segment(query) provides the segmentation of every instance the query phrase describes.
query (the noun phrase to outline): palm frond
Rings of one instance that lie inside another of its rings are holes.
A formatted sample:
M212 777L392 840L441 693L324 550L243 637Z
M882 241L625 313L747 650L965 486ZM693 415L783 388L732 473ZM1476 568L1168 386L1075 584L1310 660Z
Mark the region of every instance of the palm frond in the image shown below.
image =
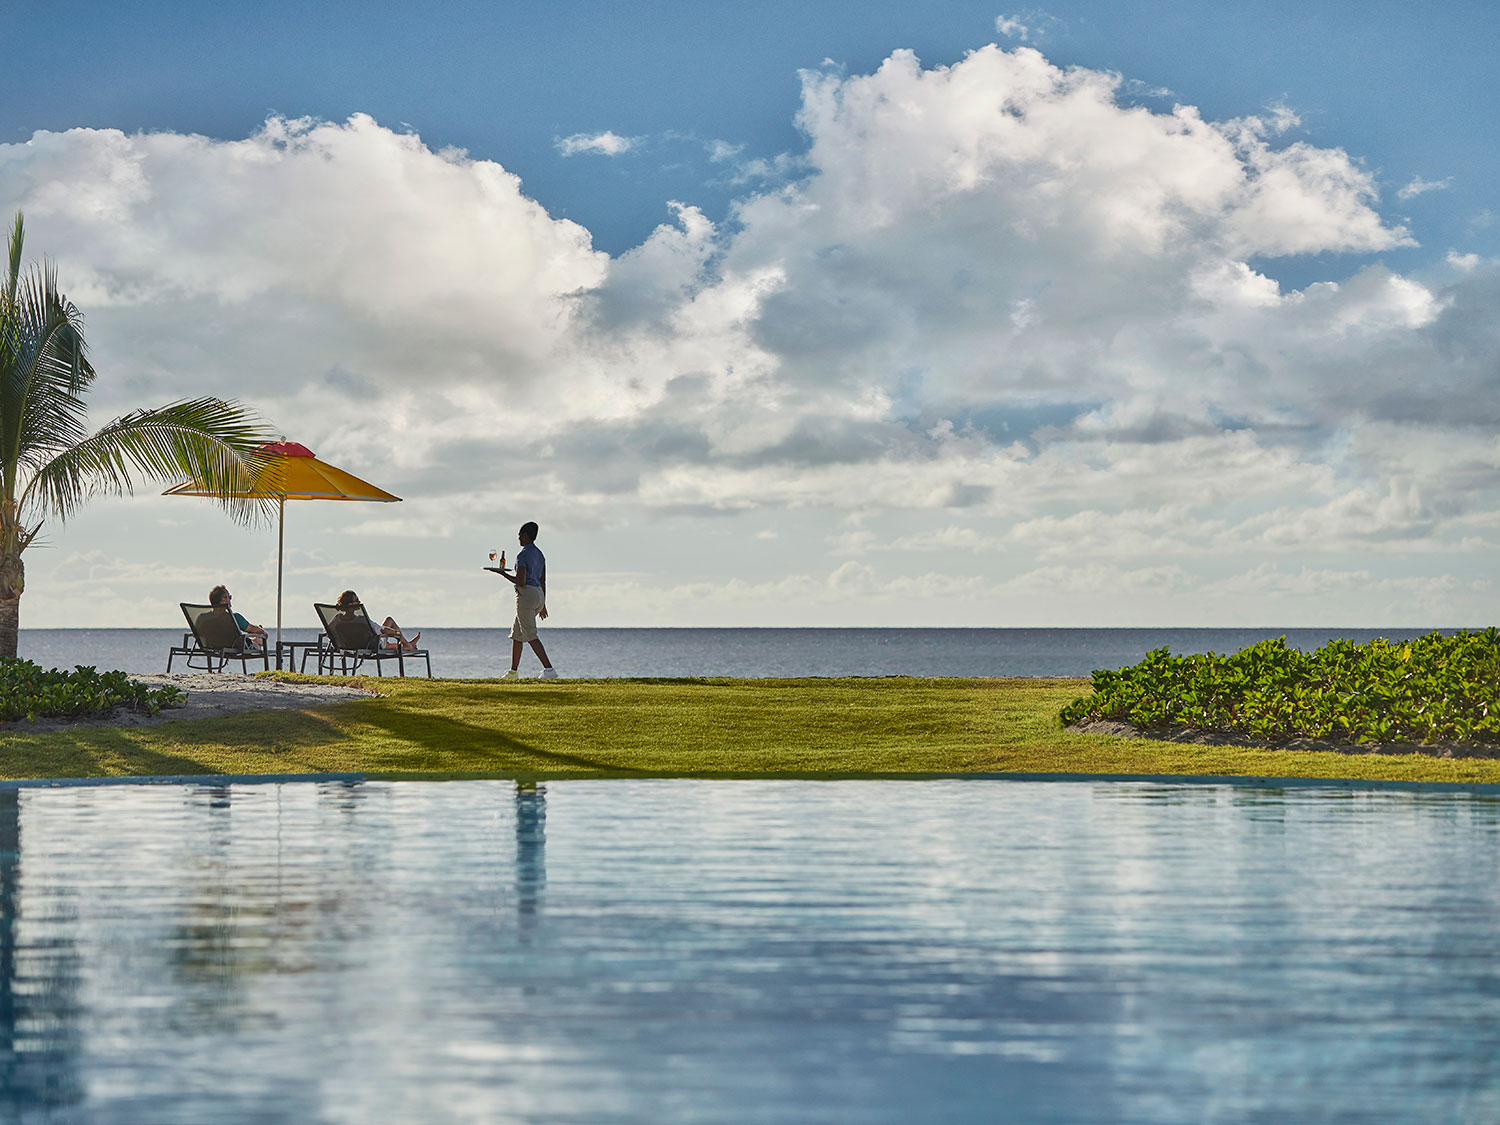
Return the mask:
M54 267L29 270L0 309L0 465L5 476L6 495L14 495L17 471L21 465L33 469L86 437L84 393L95 377L88 361L79 310L59 292Z
M84 394L96 376L88 360L84 339L82 316L78 309L57 291L55 271L49 269L27 276L17 307L22 321L33 326L27 349L20 357L18 391L24 394L20 432L22 454L34 448L63 448L74 444L86 434Z
M65 521L83 502L98 495L122 495L133 491L137 474L158 482L188 478L208 490L237 523L250 524L269 522L276 509L275 497L255 489L273 458L254 450L275 438L254 413L236 402L207 397L172 403L161 408L136 411L116 419L40 466L20 498L21 506L39 516L55 516Z
M6 303L14 303L20 270L24 240L24 221L22 212L18 211L15 217L9 242L9 258L6 289Z

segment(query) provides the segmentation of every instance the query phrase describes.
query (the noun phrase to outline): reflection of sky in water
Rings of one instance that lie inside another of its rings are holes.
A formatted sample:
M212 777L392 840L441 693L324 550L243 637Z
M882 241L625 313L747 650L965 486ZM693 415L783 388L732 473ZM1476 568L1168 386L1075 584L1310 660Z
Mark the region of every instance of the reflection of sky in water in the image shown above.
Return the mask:
M284 1118L306 1120L550 1119L921 1120L1494 1119L1500 1112L1500 878L1494 861L1500 801L1463 795L1071 783L573 781L523 788L507 783L306 784L0 791L0 1118L184 1121Z

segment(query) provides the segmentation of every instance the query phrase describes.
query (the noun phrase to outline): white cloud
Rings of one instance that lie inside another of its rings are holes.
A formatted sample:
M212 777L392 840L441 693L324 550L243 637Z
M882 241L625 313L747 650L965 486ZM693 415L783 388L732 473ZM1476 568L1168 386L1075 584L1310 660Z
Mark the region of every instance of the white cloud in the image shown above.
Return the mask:
M632 150L640 145L643 137L623 137L609 131L599 133L591 134L580 133L554 139L554 145L562 156L572 156L580 154L592 154L608 156L616 156Z
M1081 594L1103 594L1107 595L1138 594L1147 592L1170 593L1191 583L1190 575L1179 565L1174 563L1159 566L1128 569L1106 564L1092 564L1084 566L1051 566L1038 568L1021 575L1008 584L1011 589L1023 592L1062 596Z
M1090 509L1059 517L1048 515L1017 523L1011 533L1016 542L1036 549L1042 558L1132 558L1168 555L1176 557L1212 552L1214 537L1223 530L1223 521L1195 517L1184 504L1154 509L1108 512Z
M1009 38L1025 41L1030 37L1031 29L1019 17L1002 15L996 18L995 26L998 33Z
M1391 614L1403 613L1407 620L1429 624L1465 621L1465 616L1450 617L1454 605L1463 604L1466 595L1474 605L1486 596L1492 586L1486 579L1463 581L1450 574L1402 578L1380 577L1368 569L1344 570L1304 566L1294 571L1284 570L1272 563L1260 563L1250 569L1204 587L1206 594L1233 597L1275 597L1291 602L1355 605L1365 601L1364 620L1391 622ZM1336 619L1319 618L1322 623L1339 624Z
M705 147L709 160L716 163L726 163L735 159L743 150L744 144L735 144L719 139L714 139L706 143Z
M185 377L281 398L334 370L378 396L400 396L421 382L424 392L490 378L516 384L567 335L572 295L605 276L607 257L591 250L588 232L574 223L550 218L502 167L452 150L434 154L414 136L391 132L358 115L344 125L275 119L245 141L96 130L38 134L24 145L3 146L0 169L7 204L26 209L31 246L55 258L73 296L86 308L112 379L147 386L182 386Z
M1372 175L1348 152L1285 139L1297 119L1284 105L1228 122L1122 103L1121 76L1052 65L1036 50L988 48L939 69L897 51L874 74L808 73L799 118L808 148L766 163L777 186L748 191L722 226L684 200L640 246L613 258L593 250L587 229L549 215L505 168L356 117L343 124L275 119L245 141L79 129L0 147L0 205L27 209L32 250L48 252L88 315L104 411L208 391L243 396L321 454L409 497L399 509L339 518L327 574L375 552L399 561L378 576L423 606L468 620L457 561L437 592L400 584L395 571L427 572L429 555L479 558L493 532L531 510L605 576L618 540L649 563L654 536L678 536L704 554L700 580L602 577L573 591L573 624L623 620L612 599L639 595L640 621L738 620L735 599L807 598L829 619L911 597L972 596L979 614L1100 614L1111 591L1139 591L1138 610L1218 613L1205 576L1226 557L1329 570L1328 555L1425 558L1456 571L1500 521L1500 460L1494 445L1495 263L1454 256L1439 286L1357 257L1412 244L1410 232L1383 217ZM1265 259L1310 253L1355 255L1339 281L1284 290ZM727 526L742 550L807 550L795 577L762 582L740 551L702 546ZM1247 614L1297 591L1246 586L1225 604ZM631 142L608 133L567 138L579 153ZM926 549L943 573L905 576ZM1452 577L1450 606L1473 596L1467 577Z
M1424 180L1420 177L1415 177L1407 184L1397 191L1397 197L1404 201L1411 199L1428 192L1448 189L1452 183L1452 178L1448 177L1441 180L1433 181Z
M950 553L959 551L970 552L999 552L1004 550L1004 545L999 539L982 535L972 527L950 524L939 529L897 538L891 545L892 549L905 551Z
M999 35L1019 43L1038 43L1064 23L1061 19L1043 10L1035 8L1007 15L1003 14L995 18L995 30Z
M950 68L923 71L911 55L898 52L872 76L808 75L801 122L810 135L810 176L793 189L746 200L738 215L745 228L725 254L726 269L774 268L780 281L758 310L756 340L772 343L788 363L847 379L890 381L920 370L925 395L1106 393L1169 360L1201 370L1201 356L1161 357L1161 345L1191 345L1193 330L1178 319L1216 313L1195 289L1216 271L1242 269L1244 255L1390 248L1409 240L1374 212L1371 179L1342 153L1301 144L1276 149L1245 121L1213 126L1188 108L1161 115L1114 105L1114 76L1052 68L1037 52L983 50ZM991 315L996 304L1012 311L1003 321ZM1272 282L1258 304L1278 300Z
M1269 120L1263 119L1256 119L1258 129L1265 129L1277 135L1283 134L1301 125L1301 118L1292 107L1285 103L1279 101L1271 104L1268 108L1270 115Z
M1156 99L1172 97L1174 92L1169 88L1160 86L1154 86L1137 79L1124 79L1121 87L1122 91L1133 98L1147 98Z

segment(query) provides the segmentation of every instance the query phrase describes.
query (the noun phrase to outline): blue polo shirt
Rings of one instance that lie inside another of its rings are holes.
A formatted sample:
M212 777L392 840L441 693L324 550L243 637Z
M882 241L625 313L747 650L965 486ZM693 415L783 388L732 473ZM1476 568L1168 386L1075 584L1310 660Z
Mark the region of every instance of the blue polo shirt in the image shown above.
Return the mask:
M533 542L521 548L515 559L515 567L525 567L525 586L540 587L545 571L545 559L543 554Z

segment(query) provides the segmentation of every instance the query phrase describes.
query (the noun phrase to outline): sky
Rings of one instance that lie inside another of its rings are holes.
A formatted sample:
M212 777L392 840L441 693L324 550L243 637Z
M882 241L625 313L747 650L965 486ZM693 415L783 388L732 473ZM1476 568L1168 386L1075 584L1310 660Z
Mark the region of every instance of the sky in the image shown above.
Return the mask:
M82 312L96 370L93 420L204 393L236 399L323 457L404 497L401 505L289 504L285 623L313 626L311 604L352 585L376 611L419 626L506 624L511 599L483 566L528 518L541 524L553 626L1489 625L1496 617L1491 561L1500 531L1500 154L1493 143L1500 14L1483 3L1049 3L614 3L44 4L7 3L9 54L46 63L0 69L0 214L26 213L28 257L46 256ZM177 605L224 581L253 620L274 620L276 535L152 488L96 502L29 551L22 626L172 626Z

